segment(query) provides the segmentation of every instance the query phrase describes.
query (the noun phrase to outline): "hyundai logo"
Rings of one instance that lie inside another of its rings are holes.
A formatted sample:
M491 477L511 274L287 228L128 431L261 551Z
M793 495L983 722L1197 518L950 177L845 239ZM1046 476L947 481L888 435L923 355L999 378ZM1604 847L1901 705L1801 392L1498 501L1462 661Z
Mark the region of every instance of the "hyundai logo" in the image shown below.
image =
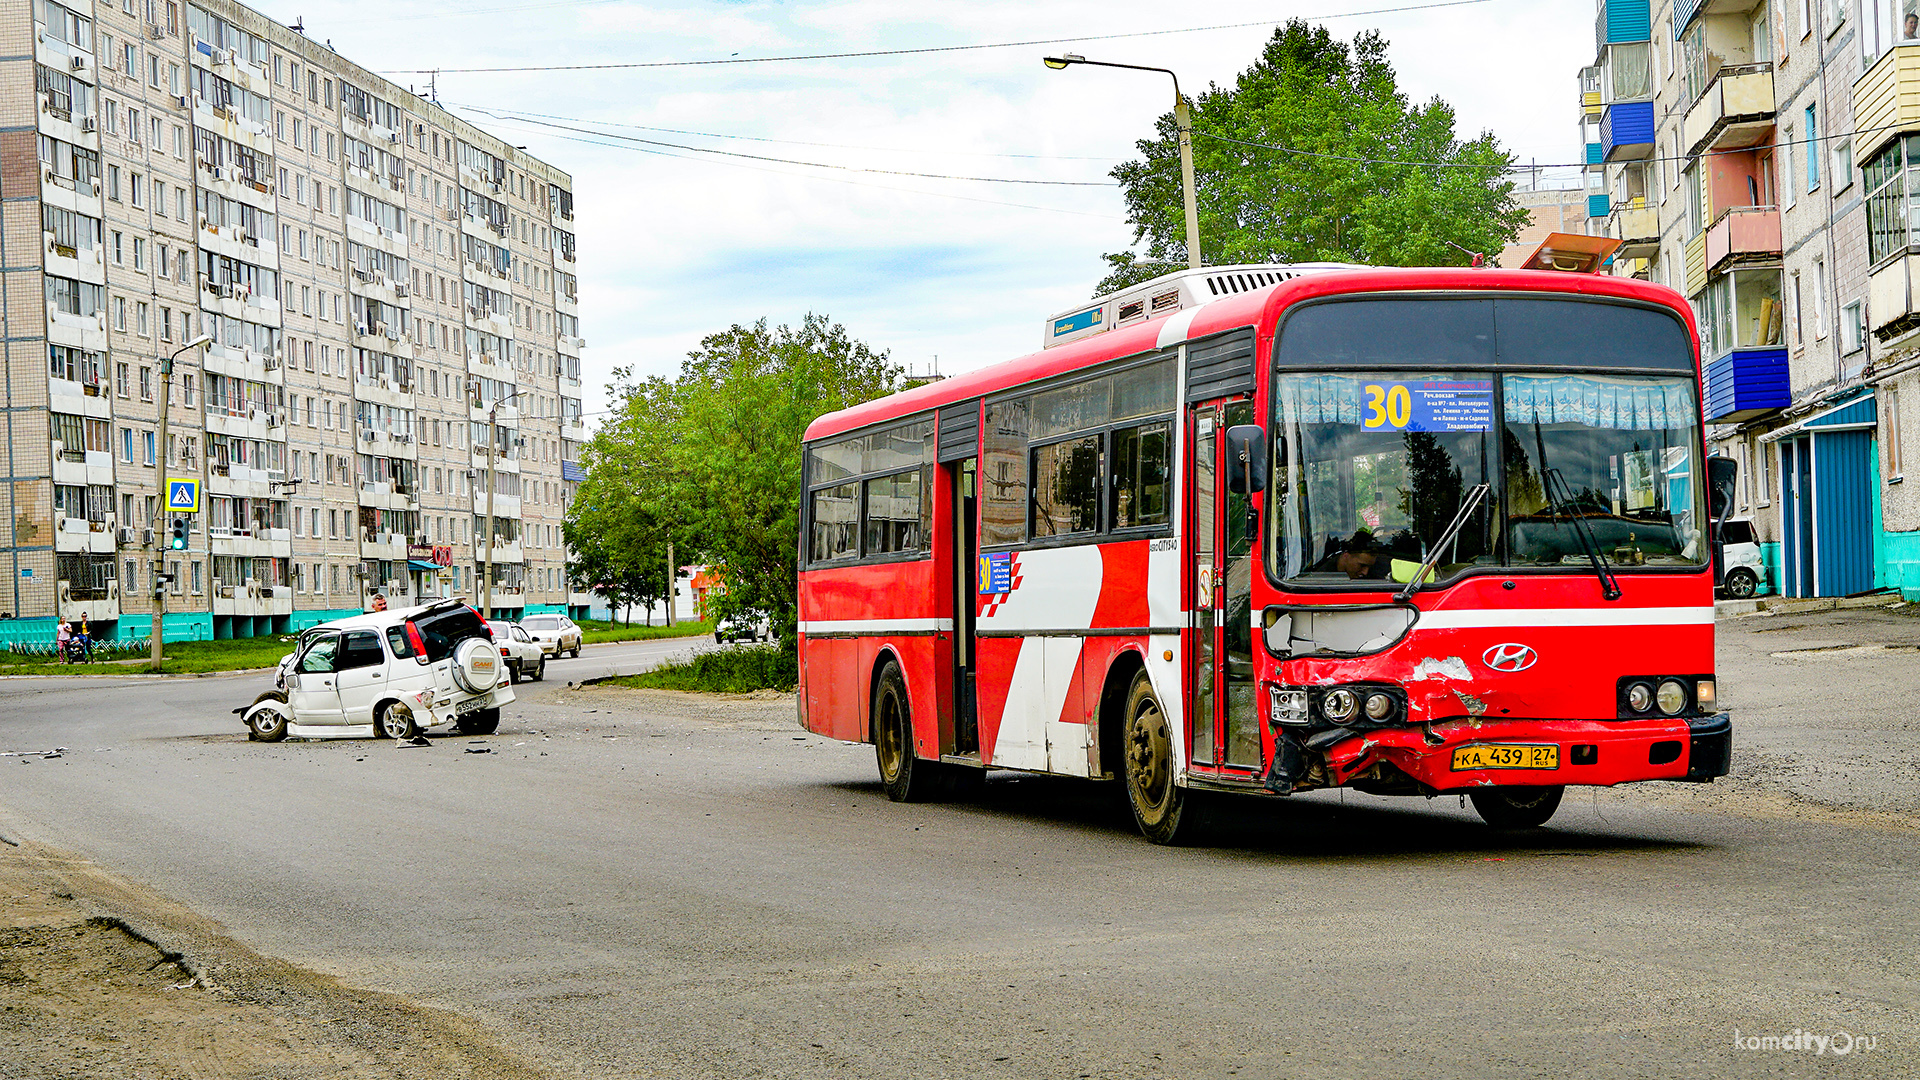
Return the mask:
M1483 653L1483 660L1489 668L1497 671L1516 672L1526 670L1538 662L1538 654L1530 647L1515 643L1506 643L1491 647Z

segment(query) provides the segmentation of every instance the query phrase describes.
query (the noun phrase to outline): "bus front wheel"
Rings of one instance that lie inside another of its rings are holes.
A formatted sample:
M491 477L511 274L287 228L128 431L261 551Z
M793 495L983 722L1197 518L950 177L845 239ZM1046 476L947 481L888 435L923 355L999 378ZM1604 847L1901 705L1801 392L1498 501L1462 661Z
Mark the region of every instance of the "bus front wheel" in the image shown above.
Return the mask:
M1125 781L1130 809L1139 831L1152 842L1171 845L1190 841L1198 814L1190 791L1174 783L1175 768L1171 728L1144 669L1136 675L1126 700L1123 743Z
M882 670L875 689L871 715L878 770L889 799L896 802L918 802L934 798L939 781L939 763L917 759L914 752L910 705L904 680L897 662L889 659Z
M1565 788L1561 786L1543 787L1499 787L1478 789L1469 793L1475 809L1487 824L1497 829L1524 829L1542 826L1555 814Z

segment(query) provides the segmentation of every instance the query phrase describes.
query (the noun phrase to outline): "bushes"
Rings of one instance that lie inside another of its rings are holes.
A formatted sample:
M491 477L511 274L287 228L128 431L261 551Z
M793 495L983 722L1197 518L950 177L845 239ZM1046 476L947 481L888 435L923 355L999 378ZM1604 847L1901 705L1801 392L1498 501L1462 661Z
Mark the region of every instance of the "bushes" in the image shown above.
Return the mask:
M689 661L667 665L650 672L606 680L606 685L717 693L747 693L759 690L792 691L797 685L797 654L793 649L777 644L726 649L704 653Z

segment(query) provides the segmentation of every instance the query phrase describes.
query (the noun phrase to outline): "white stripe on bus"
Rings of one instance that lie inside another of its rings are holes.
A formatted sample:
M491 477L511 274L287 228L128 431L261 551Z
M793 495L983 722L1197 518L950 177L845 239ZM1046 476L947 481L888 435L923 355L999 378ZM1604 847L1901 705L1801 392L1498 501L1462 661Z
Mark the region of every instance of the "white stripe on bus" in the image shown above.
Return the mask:
M917 619L887 619L816 621L800 622L799 632L811 635L840 633L881 634L892 632L952 631L955 627L952 619L921 618Z
M1711 625L1714 621L1714 609L1710 606L1679 607L1530 609L1443 610L1422 612L1412 630L1505 628L1514 629L1557 627L1682 625Z

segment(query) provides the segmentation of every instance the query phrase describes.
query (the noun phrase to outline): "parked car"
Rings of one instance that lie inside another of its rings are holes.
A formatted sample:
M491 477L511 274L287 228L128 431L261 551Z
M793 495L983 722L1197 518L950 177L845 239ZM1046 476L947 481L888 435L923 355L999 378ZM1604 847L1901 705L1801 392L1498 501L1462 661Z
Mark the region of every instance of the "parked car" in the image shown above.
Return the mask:
M583 630L568 617L560 614L536 614L524 617L519 623L539 645L548 656L558 657L562 653L567 653L578 658L583 642Z
M512 681L516 683L524 679L543 680L546 657L541 647L522 626L511 622L496 620L488 623L494 640L499 646Z
M771 641L772 635L769 620L764 616L747 613L742 613L722 619L716 623L714 635L716 643L724 643L736 641Z
M284 687L263 694L250 705L239 710L253 740L277 741L289 735L309 737L365 736L408 739L424 731L455 726L468 734L490 734L498 728L501 707L515 700L500 648L477 612L460 601L450 600L420 607L371 613L330 622L303 632L292 660L285 665Z
M1725 558L1721 589L1722 594L1729 598L1746 599L1771 590L1769 576L1751 519L1735 519L1725 522L1721 533Z

